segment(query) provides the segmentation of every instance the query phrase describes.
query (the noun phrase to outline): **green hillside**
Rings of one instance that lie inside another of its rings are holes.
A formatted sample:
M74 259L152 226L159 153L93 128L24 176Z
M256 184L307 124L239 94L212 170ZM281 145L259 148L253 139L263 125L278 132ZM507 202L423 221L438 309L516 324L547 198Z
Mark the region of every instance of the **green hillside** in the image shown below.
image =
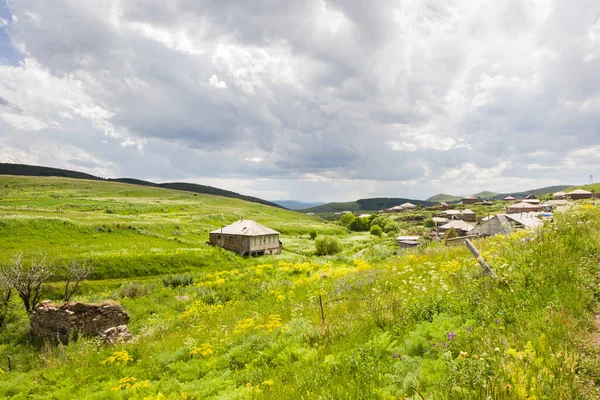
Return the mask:
M494 192L488 191L483 191L473 195L476 197L483 199L492 199L496 198L499 194Z
M97 277L117 277L155 274L170 270L185 270L210 266L225 259L223 254L205 243L208 239L208 232L241 218L253 219L285 234L305 233L310 230L339 232L343 228L324 225L318 218L278 208L231 198L114 182L52 177L0 176L0 262L7 261L17 250L30 254L44 252L59 260L74 258L93 260L97 267Z
M447 194L437 194L431 197L427 199L425 201L437 203L438 202L449 202L458 201L462 198L460 197Z
M472 240L495 274L486 274L466 247L426 241L418 248L400 249L395 240L396 231L380 235L350 231L316 217L236 199L122 183L80 179L0 176L0 271L4 274L13 254L23 251L27 268L32 257L46 252L56 275L44 288L42 297L60 304L64 287L59 266L72 260L90 260L95 269L94 280L86 281L72 301L85 303L118 302L131 319L127 326L135 340L127 343L105 344L97 337L73 337L69 343L43 342L30 334L30 318L17 294L7 299L4 281L0 281L0 399L255 399L259 400L300 399L596 399L600 364L597 323L600 243L600 209L591 202L577 202L569 212L559 213L537 230L518 231L511 235ZM209 231L243 216L280 230L284 249L281 255L249 258L205 244ZM313 249L328 238L341 252L319 256Z
M580 189L586 190L589 191L593 193L600 193L600 183L593 183L595 184L590 184L578 186L573 186L566 189L563 189L563 191L569 192L573 190Z
M322 205L305 209L300 211L306 212L321 213L330 213L348 211L356 212L363 211L375 211L393 207L408 202L427 207L435 204L432 202L428 201L400 198L368 198L350 202L329 203Z
M209 186L191 183L181 182L174 182L157 184L153 182L131 178L125 178L107 179L80 172L47 167L18 164L0 163L0 175L34 176L47 177L62 177L78 179L95 180L114 182L127 183L137 185L171 189L235 198L266 205L283 208L282 206L265 200L250 196L243 195L238 193Z

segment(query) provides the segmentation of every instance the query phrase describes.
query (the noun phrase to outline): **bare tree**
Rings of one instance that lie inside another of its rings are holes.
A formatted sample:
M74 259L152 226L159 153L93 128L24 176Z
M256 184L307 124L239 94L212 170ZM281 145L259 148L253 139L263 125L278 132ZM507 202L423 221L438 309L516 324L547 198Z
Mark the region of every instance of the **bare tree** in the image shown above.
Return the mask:
M7 314L10 301L12 297L12 288L0 275L0 329L3 325Z
M65 285L65 289L63 299L66 302L70 301L72 297L78 289L80 282L86 279L92 273L93 269L90 263L89 265L86 259L81 263L73 261L67 266L66 270L67 276Z
M14 289L21 299L26 309L27 313L31 314L34 311L40 300L41 293L44 283L48 281L52 276L51 267L47 261L45 255L42 255L38 258L33 258L29 268L25 267L22 254L18 253L14 258L11 264L5 267L0 270L0 277L6 285Z

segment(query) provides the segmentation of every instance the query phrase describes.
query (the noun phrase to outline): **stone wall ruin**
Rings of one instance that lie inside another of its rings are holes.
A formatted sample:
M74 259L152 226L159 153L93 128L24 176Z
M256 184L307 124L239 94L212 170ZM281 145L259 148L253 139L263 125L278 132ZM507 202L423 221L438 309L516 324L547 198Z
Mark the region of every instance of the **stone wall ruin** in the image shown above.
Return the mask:
M130 318L123 310L120 304L109 301L97 304L74 303L68 302L61 305L46 301L36 307L35 312L31 315L30 324L32 334L45 340L65 343L74 338L81 336L102 336L107 330L125 325L129 322Z

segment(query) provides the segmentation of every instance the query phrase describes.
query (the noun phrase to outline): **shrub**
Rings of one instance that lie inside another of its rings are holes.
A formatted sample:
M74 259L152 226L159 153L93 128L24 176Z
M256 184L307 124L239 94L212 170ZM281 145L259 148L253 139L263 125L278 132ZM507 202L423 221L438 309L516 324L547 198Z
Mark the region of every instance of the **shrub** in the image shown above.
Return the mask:
M433 228L435 225L434 221L430 218L430 219L425 220L424 225L424 227L429 228Z
M309 234L311 240L315 240L317 236L317 233L314 229L310 231Z
M194 280L193 276L185 274L187 275L170 275L162 277L162 282L165 287L170 287L172 288L188 286L193 284Z
M342 215L340 219L340 223L344 226L349 228L350 226L357 218L354 214L350 213L349 213Z
M332 255L338 253L342 251L342 245L339 239L333 236L324 236L319 238L315 240L316 255Z
M452 227L446 232L445 237L445 239L450 239L454 238L459 237L459 235L456 230Z
M379 237L381 237L383 232L381 227L377 225L373 225L370 230L370 234Z
M392 220L387 220L385 224L384 226L383 224L383 231L387 233L396 233L399 231L400 227L398 223Z
M129 282L121 285L120 290L120 296L123 298L127 297L128 298L135 298L139 297L148 293L148 289L144 286L136 282Z

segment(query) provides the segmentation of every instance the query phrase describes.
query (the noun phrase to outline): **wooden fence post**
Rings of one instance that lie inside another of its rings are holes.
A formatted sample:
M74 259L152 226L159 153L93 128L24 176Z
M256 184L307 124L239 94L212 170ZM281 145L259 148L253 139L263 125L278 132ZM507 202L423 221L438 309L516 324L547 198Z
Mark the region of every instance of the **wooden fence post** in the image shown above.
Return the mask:
M467 240L466 238L465 243L467 247L483 268L484 269L484 273L493 277L495 277L495 273L489 265L468 238Z

